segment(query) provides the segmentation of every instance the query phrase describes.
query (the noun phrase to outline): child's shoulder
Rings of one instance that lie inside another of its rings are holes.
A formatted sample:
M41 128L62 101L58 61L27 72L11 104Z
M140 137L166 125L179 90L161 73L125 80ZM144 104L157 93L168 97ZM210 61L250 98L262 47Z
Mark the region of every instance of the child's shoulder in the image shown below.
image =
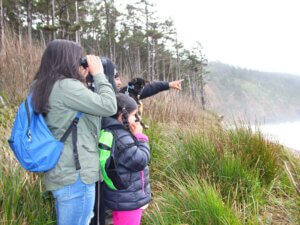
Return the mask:
M114 133L116 140L120 142L126 143L130 143L135 142L134 138L130 132L125 129L116 129Z

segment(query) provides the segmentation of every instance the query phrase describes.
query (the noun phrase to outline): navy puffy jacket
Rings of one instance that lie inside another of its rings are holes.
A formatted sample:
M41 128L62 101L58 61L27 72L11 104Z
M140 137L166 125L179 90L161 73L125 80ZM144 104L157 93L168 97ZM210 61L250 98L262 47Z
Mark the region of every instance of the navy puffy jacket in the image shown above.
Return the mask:
M121 176L126 179L129 179L130 186L124 190L113 190L109 189L105 184L104 187L104 198L105 206L113 210L124 211L137 209L147 204L151 201L151 197L149 179L149 171L148 164L150 160L150 150L148 142L143 141L139 140L134 140L132 135L124 127L124 129L118 127L115 131L116 145L119 155L119 164L118 171ZM102 129L108 128L113 125L120 124L118 120L109 117L107 118L103 118L102 123Z

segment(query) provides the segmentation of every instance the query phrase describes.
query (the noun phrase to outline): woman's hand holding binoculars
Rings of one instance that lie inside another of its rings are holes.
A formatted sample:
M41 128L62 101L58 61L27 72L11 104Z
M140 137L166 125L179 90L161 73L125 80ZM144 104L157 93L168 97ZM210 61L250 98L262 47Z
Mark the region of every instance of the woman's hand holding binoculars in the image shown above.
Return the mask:
M93 55L87 55L86 57L88 65L87 70L88 68L89 73L93 76L100 73L103 74L104 72L102 63L100 57Z

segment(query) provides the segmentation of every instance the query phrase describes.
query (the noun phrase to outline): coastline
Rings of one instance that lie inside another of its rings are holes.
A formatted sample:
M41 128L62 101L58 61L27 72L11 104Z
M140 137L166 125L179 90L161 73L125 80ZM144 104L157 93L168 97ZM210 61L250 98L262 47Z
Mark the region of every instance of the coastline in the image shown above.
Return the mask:
M285 146L286 145L282 145L285 149L289 151L292 155L298 158L300 158L300 150L299 150Z

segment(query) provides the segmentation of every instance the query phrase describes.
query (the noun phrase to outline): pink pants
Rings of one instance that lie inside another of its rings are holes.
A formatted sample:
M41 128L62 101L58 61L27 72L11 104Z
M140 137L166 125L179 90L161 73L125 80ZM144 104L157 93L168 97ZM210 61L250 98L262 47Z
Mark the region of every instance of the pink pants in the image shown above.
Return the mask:
M137 210L123 211L113 211L113 225L140 225L142 213L142 209L135 209Z

